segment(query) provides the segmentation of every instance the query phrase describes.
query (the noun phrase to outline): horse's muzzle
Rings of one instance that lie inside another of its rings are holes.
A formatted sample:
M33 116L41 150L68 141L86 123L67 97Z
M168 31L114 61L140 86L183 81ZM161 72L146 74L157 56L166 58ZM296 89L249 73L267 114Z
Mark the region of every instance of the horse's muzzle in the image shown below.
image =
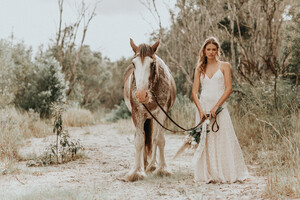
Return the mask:
M148 92L145 90L140 90L142 91L137 91L135 92L135 96L140 103L148 103L149 99L149 92Z

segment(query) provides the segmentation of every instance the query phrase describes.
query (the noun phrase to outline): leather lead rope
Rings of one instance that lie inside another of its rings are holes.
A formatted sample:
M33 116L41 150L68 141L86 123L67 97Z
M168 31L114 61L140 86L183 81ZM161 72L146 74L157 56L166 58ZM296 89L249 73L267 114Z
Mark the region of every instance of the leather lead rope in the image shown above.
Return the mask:
M162 107L158 102L157 98L156 97L153 92L151 92L152 96L153 96L156 103L159 107L164 113L170 121L174 123L178 128L182 129L183 130L179 131L172 130L166 127L160 122L158 120L151 112L146 106L144 103L143 105L148 112L155 121L161 126L165 129L172 132L181 132L190 131L195 129L200 126L203 122L202 118L199 123L194 127L189 129L186 129L184 128L174 121ZM217 132L219 130L219 126L217 122L216 117L214 117L212 118L216 121L213 122L212 129L213 132ZM217 130L214 130L214 126L216 125L217 126ZM205 115L209 117L209 114L207 114Z

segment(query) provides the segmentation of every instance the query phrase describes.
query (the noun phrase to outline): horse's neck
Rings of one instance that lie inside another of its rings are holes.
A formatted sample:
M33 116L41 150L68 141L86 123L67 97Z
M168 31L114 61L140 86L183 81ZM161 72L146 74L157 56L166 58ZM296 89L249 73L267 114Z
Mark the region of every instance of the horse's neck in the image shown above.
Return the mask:
M134 67L131 63L127 68L124 73L124 84L126 82L129 77L133 72L134 71Z
M169 68L159 56L155 55L157 63L163 70L165 74L169 77L171 76L171 73Z

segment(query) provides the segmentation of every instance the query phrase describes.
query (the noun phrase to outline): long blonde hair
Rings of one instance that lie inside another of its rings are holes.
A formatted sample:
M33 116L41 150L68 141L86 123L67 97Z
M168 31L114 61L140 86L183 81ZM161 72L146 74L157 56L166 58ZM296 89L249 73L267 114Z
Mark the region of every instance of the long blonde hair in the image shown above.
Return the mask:
M218 60L220 57L220 45L218 41L215 37L210 37L206 39L200 50L199 54L199 58L197 64L197 70L199 70L200 74L204 75L207 67L207 58L205 54L205 50L207 45L209 44L213 44L216 45L217 49L217 54L216 56Z

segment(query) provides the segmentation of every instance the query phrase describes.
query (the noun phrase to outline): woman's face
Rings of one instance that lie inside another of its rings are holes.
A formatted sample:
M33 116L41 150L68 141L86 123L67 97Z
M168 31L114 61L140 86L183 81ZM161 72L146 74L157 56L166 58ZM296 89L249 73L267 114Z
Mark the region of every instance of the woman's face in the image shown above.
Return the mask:
M208 59L215 59L216 55L217 55L218 49L216 45L212 44L208 44L205 49L205 55L206 55Z

